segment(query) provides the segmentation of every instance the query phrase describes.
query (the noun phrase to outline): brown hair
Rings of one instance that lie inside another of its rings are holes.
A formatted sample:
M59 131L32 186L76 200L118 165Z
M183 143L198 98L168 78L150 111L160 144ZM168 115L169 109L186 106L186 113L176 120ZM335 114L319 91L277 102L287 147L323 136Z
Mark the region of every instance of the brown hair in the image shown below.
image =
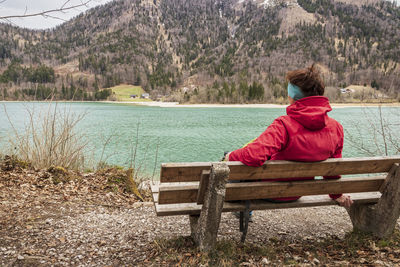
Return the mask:
M318 70L316 69L315 64L313 64L307 68L290 71L287 73L286 78L289 82L299 87L306 97L311 96L323 95L325 87Z

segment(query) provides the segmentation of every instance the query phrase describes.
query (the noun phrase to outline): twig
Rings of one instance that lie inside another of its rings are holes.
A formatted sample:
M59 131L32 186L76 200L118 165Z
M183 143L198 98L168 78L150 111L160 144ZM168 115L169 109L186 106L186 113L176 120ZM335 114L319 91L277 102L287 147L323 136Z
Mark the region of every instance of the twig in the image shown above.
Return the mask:
M139 131L140 121L138 121L137 126L135 145L135 147L133 157L132 156L132 150L131 153L131 159L130 168L131 168L135 169L136 161L137 150L139 141ZM132 147L133 149L133 146Z
M139 175L140 171L142 168L143 167L144 169L146 158L147 160L147 155L149 148L150 144L147 144L144 154L144 156L140 164L139 165L135 174L136 178L136 180Z
M112 137L113 137L113 134L110 134L106 140L103 144L103 146L101 156L99 160L98 166L98 168L103 160L104 153L106 148L110 142Z
M153 172L152 177L152 182L153 182L156 169L158 157L159 143L159 139L158 137L157 144L155 158L155 160Z
M4 16L0 16L0 20L7 20L13 18L22 18L40 16L49 16L49 14L54 13L64 12L73 9L78 8L84 6L88 7L86 6L93 0L87 0L78 4L71 6L66 6L70 0L68 0L59 8L52 9L40 12L27 14L27 9L26 9L24 14L20 15L14 15ZM2 3L7 0L3 0L3 2L0 2L1 3Z
M384 144L385 149L385 153L386 157L388 155L388 151L386 139L386 134L385 134L386 132L384 128L384 121L382 117L382 107L383 106L379 105L379 114L380 120L379 120L381 128L381 133Z

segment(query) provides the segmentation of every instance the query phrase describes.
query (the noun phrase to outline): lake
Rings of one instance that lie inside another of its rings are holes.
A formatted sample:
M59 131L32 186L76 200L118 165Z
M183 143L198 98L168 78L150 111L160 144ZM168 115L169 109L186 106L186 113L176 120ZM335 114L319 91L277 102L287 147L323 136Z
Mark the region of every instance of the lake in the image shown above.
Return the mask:
M161 162L217 161L222 157L224 151L230 151L240 147L263 132L270 123L277 117L285 114L285 108L252 108L242 107L238 108L218 107L159 107L137 106L128 104L90 103L85 103L58 103L57 108L70 110L78 114L86 113L85 117L77 126L77 130L83 133L89 144L87 152L87 158L93 158L92 163L101 160L108 163L128 167L132 161L137 141L137 153L135 166L140 168L147 174L158 173ZM383 147L381 136L374 136L374 127L381 128L377 123L379 119L378 107L339 107L328 113L343 125L346 130L343 157L368 156L366 152L359 151L350 145L350 138L363 142L365 146L374 149L376 143ZM47 109L49 104L41 102L35 103L5 102L0 105L0 147L3 154L9 151L9 138L13 138L13 132L9 121L11 120L15 128L22 132L27 119L28 110L34 109L36 113ZM382 107L382 114L395 135L400 132L400 107ZM395 153L394 149L389 145L389 154Z

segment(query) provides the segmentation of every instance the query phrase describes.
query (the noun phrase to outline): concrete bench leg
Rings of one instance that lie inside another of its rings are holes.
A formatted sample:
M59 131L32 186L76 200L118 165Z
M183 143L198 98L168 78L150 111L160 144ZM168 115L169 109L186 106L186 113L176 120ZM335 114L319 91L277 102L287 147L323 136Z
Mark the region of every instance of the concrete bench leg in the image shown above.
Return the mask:
M394 164L385 181L380 191L383 194L377 204L373 205L353 204L348 211L354 228L365 232L369 232L378 237L382 238L390 236L393 232L400 214L400 169L399 164Z
M208 187L205 193L204 200L200 216L190 215L190 220L192 236L199 247L201 251L210 251L215 245L221 217L222 210L225 198L226 184L229 174L229 168L226 163L220 162L222 163L213 163L211 167L210 178Z
M196 242L196 238L198 226L199 217L201 216L197 215L189 215L190 228L191 232L191 236Z

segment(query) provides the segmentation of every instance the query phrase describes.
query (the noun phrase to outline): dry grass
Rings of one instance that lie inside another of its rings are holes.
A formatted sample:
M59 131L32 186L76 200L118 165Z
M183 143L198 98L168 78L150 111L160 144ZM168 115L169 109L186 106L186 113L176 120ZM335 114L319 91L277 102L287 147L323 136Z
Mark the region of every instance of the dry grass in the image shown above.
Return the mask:
M368 234L355 231L347 234L342 240L334 236L325 238L318 241L299 240L293 242L272 238L267 243L261 244L256 244L247 242L243 244L232 240L218 240L215 250L209 253L200 252L195 245L191 237L181 237L170 239L159 239L155 240L152 248L155 251L152 260L155 265L161 264L167 266L282 266L286 265L293 266L315 266L319 265L328 266L351 266L368 265L379 266L387 264L386 266L393 266L399 263L398 257L400 250L400 234L397 229L390 239L377 239Z
M12 126L14 136L10 140L10 144L14 149L13 153L19 157L22 161L30 162L35 168L47 168L51 166L61 166L68 169L82 169L84 166L84 151L87 146L87 142L82 134L77 131L77 125L85 116L85 114L76 114L67 107L61 107L57 104L50 103L45 109L35 109L35 106L25 106L28 118L23 131L18 130L14 125L12 120L6 111L9 122Z

